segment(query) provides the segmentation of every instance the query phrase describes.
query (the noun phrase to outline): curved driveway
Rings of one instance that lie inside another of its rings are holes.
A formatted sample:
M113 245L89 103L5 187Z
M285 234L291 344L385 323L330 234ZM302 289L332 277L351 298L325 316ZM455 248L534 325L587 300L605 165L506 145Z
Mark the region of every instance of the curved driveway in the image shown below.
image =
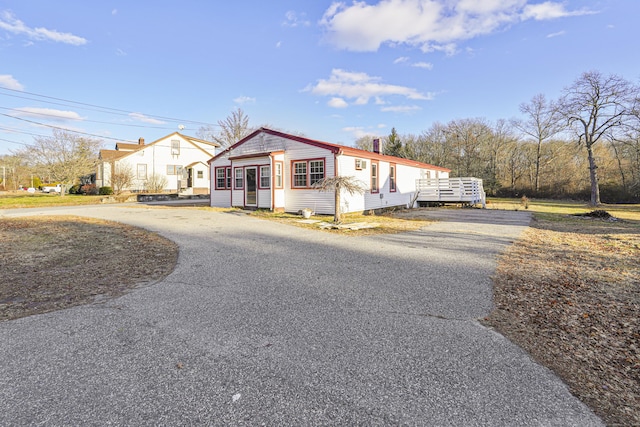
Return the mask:
M555 374L535 363L517 346L475 321L491 311L491 279L497 255L525 229L530 218L525 212L445 210L433 212L447 219L413 233L363 237L339 236L256 219L245 215L173 208L155 209L125 205L6 211L3 215L74 214L115 220L157 231L180 244L180 255L176 270L159 283L135 290L119 298L91 305L0 323L0 425L277 425L580 426L601 425L601 421L573 396Z

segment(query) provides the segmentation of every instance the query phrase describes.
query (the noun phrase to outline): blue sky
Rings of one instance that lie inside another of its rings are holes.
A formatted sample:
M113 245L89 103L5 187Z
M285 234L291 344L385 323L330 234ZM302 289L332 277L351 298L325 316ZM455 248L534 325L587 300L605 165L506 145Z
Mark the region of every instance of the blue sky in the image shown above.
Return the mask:
M217 124L239 106L249 116L251 126L266 126L329 142L350 145L361 135L388 135L393 126L399 134L420 133L435 123L464 118L506 119L519 116L518 106L540 92L553 100L583 72L592 70L617 74L637 83L640 77L640 57L638 53L640 2L636 0L382 0L336 2L317 0L166 1L0 0L0 155L32 142L34 135L50 135L54 126L104 137L106 149L120 141L155 140L184 126L183 134L194 135L202 123Z

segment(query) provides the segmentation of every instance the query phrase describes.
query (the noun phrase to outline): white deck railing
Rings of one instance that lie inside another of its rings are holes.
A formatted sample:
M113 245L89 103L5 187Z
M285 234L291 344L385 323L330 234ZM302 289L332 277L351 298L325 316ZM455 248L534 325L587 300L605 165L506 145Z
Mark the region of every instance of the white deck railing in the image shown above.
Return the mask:
M486 204L486 196L483 187L482 180L477 178L429 178L416 180L417 202L424 202L463 203L468 203L473 205L481 203L484 208Z

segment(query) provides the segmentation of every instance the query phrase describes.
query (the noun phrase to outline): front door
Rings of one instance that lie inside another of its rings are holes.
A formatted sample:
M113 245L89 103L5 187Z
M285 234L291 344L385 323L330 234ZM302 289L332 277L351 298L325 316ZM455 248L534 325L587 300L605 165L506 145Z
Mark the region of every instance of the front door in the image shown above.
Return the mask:
M250 168L245 168L245 206L253 207L257 207L257 168L254 167Z

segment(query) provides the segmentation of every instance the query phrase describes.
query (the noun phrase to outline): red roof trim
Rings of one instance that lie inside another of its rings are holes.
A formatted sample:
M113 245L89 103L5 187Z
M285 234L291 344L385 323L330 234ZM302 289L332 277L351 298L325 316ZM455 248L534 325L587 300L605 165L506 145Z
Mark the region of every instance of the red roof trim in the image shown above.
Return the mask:
M399 164L415 167L441 171L450 172L450 169L403 158L375 153L368 151L346 146L339 145L288 134L263 127L257 130L210 159L208 163L210 163L226 153L238 147L262 132L272 135L326 149L338 155L342 154L372 160L384 161ZM265 155L263 153L256 153L255 156Z

